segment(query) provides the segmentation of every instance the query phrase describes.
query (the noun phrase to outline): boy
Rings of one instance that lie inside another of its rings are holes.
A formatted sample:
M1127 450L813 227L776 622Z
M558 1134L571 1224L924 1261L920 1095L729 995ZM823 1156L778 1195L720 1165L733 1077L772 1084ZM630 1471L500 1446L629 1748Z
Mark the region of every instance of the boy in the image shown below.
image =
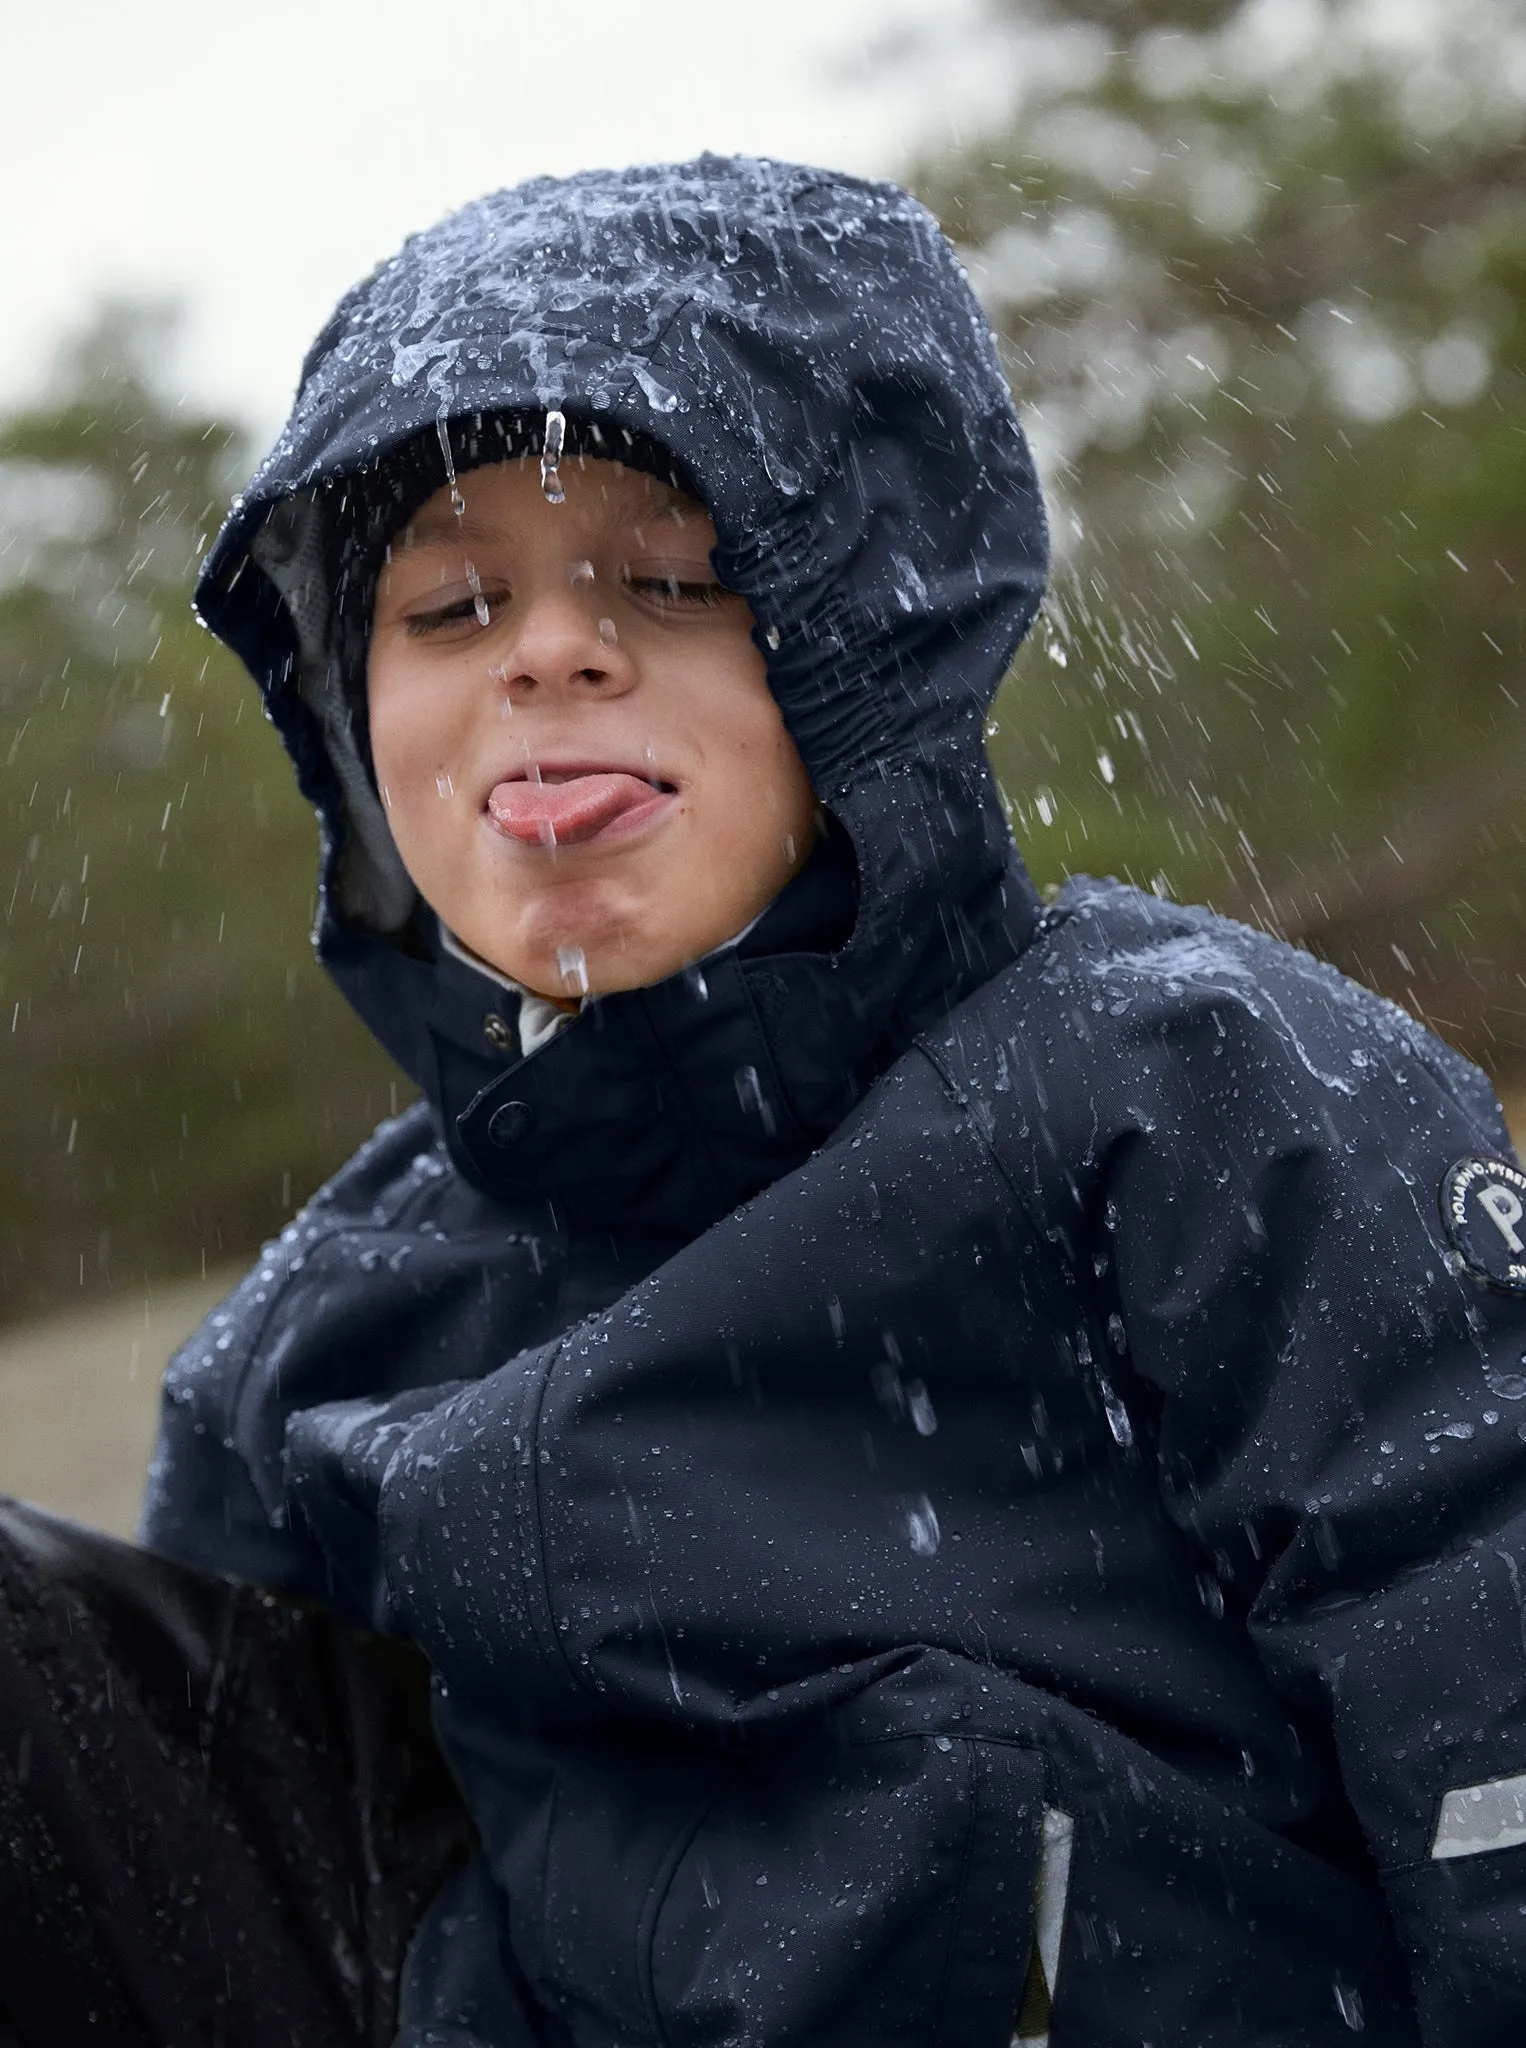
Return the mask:
M218 540L201 585L202 613L251 666L325 826L318 946L335 980L424 1091L316 1199L172 1367L143 1532L178 1629L143 1632L171 1675L227 1628L262 1728L302 1734L264 1789L307 1786L315 1744L383 1803L352 1881L369 1901L330 2038L387 2038L389 1977L415 1909L397 2038L412 2044L954 2044L1502 2044L1526 2021L1526 1757L1520 1579L1526 1189L1486 1086L1410 1021L1297 953L1205 915L1085 882L1043 911L1012 848L981 743L986 706L1039 600L1047 551L1038 491L983 323L933 223L901 193L812 171L714 160L533 184L474 206L411 244L343 303L309 357L292 423ZM432 1665L434 1728L470 1811L470 1845L406 1717L411 1665L329 1613L419 1645ZM281 1718L282 1642L320 1643L345 1674L343 1712ZM11 1552L65 1582L82 1637L105 1565L42 1561L52 1527L19 1520ZM216 2022L235 2040L319 2039L305 2011L272 2027L248 1974ZM265 1827L251 1795L224 1832Z

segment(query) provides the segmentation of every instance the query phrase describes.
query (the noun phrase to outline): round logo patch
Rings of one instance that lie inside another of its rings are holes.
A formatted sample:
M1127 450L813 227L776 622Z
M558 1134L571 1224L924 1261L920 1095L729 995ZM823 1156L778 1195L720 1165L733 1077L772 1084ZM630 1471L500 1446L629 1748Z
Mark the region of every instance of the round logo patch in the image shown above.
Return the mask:
M1447 1239L1470 1273L1500 1288L1526 1295L1526 1173L1498 1158L1470 1157L1455 1162L1444 1178L1440 1192L1442 1218Z

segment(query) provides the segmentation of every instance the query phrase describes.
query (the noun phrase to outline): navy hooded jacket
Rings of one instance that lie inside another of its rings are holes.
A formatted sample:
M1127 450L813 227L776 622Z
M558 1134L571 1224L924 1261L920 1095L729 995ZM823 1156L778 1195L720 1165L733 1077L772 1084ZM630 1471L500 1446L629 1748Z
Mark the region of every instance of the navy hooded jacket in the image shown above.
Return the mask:
M1397 1011L1273 940L1110 884L1075 883L1044 910L1016 858L982 748L987 706L1040 596L1047 548L1036 482L981 315L932 219L897 190L789 166L712 160L533 184L483 200L413 241L343 302L309 358L291 424L231 516L203 574L201 611L251 667L324 826L318 948L335 981L423 1091L313 1201L171 1366L143 1535L183 1561L319 1597L421 1644L437 1671L437 1723L483 1838L416 1942L400 2037L404 2043L955 2048L1253 2048L1342 2043L1487 2048L1526 2036L1526 1258L1521 1177L1483 1079ZM333 563L345 505L395 452L438 430L442 464L482 459L486 421L557 411L605 447L661 444L712 511L720 576L749 601L774 692L834 826L823 849L746 938L660 986L589 1001L573 1026L521 1059L512 994L448 953L389 848L356 738Z

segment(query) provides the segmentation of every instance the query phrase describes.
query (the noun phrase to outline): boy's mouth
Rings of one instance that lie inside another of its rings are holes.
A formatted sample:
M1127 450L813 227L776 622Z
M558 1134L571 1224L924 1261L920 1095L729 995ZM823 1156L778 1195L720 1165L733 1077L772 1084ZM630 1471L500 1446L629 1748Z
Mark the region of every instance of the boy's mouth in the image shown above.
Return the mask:
M523 843L554 848L622 835L656 816L677 798L673 783L609 767L590 765L533 770L527 768L493 786L486 803L489 820L502 835Z

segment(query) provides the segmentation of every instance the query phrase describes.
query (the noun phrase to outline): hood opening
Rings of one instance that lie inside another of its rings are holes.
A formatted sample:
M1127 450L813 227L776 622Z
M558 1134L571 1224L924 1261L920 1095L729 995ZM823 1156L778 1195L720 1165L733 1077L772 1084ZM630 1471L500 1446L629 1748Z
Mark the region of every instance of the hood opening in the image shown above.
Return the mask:
M317 726L339 790L341 847L336 874L336 907L346 919L386 938L401 935L415 922L420 899L392 840L371 759L365 668L376 586L390 541L431 497L478 467L513 460L541 460L546 444L546 415L512 411L440 419L361 469L334 476L277 500L249 540L248 555L281 597L296 642L296 692ZM680 462L656 440L610 422L558 415L560 460L589 456L619 462L704 501Z
M652 465L706 505L718 531L717 572L752 608L771 686L821 801L840 826L857 872L857 923L832 965L852 995L838 1007L844 1061L995 971L1036 912L984 754L985 713L1043 591L1049 543L1039 487L985 321L936 222L903 191L809 167L706 156L692 162L542 179L486 197L416 237L344 299L311 352L289 424L233 511L202 573L197 608L253 671L325 830L317 938L324 963L370 1026L416 1075L428 976L413 975L418 900L396 854L368 767L361 676L371 583L388 532L449 476L507 453L539 454L548 412L567 420L565 458L596 432L617 442L588 450Z

